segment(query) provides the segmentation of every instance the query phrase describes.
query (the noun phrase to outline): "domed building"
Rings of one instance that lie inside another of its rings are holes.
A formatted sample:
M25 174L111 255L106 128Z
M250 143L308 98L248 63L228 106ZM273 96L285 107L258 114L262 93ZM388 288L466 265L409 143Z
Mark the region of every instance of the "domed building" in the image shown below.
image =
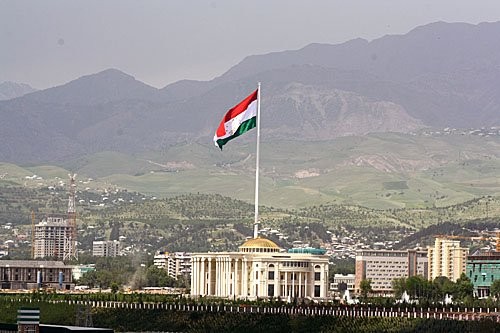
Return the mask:
M262 237L258 237L248 240L240 246L238 252L192 253L191 294L194 297L200 296L247 299L265 298L298 299L306 298L311 299L323 299L327 297L328 279L328 257L322 251L313 251L287 252L272 241Z

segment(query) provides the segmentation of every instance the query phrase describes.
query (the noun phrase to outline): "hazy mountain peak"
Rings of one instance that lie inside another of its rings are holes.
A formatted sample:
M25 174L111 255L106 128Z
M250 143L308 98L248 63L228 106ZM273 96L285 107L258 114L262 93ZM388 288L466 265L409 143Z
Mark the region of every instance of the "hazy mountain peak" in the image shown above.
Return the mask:
M23 95L34 92L37 90L27 84L8 81L4 82L0 83L0 100L7 100L23 96Z
M477 24L436 22L417 27L406 34L392 35L387 35L369 42L363 39L359 38L336 44L310 44L301 49L249 56L220 77L217 81L229 81L269 70L287 67L291 65L299 65L308 64L344 70L360 70L377 75L391 81L409 82L422 73L449 73L460 69L481 68L493 65L500 64L500 45L498 41L498 34L500 30L500 22L496 22Z
M93 74L83 76L78 79L89 79L104 78L113 79L136 80L133 76L126 73L118 69L114 68L110 68Z
M108 69L97 73L83 76L66 84L56 87L47 89L31 95L31 99L41 102L56 103L73 104L82 105L107 103L113 101L136 99L141 100L150 100L157 93L157 89L137 80L132 76L116 69Z

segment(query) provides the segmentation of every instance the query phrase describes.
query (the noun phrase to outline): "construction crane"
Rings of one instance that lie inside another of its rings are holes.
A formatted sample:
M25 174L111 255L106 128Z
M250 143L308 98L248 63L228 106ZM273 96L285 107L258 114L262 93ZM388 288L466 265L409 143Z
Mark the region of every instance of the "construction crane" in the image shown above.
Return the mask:
M68 220L68 224L70 228L69 236L65 241L65 248L63 260L78 259L77 250L77 237L76 214L76 199L75 201L76 193L76 178L77 174L68 174L69 178L69 191L67 216Z

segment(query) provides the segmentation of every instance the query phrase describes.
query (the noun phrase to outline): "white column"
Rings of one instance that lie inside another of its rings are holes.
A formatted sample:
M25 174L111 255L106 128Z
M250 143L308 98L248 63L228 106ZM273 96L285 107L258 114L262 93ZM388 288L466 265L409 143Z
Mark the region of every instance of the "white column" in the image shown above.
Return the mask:
M212 258L209 258L208 269L208 295L213 295L212 285L212 281L211 283L213 277L212 276Z
M301 298L302 296L301 288L302 272L299 272L298 288L298 297Z
M196 266L195 284L196 295L200 295L200 277L201 279L200 272L200 258L196 258L195 266Z
M218 257L215 258L216 262L216 279L215 294L216 296L220 296L220 285L221 281L220 266L220 258Z
M232 278L232 282L231 295L232 296L234 297L236 294L236 265L237 267L236 259L233 266L231 269L232 274L233 274ZM232 263L232 259L230 262L230 267Z
M220 267L221 265L221 292L220 296L225 296L226 276L225 277L226 271L225 262L225 258L221 258Z
M221 296L225 297L227 294L226 290L227 288L227 271L226 262L226 258L223 257L221 260L222 260L221 264L222 270L222 275Z
M234 282L235 280L234 289L234 294L237 298L240 294L240 289L241 291L240 285L241 287L241 282L239 279L239 259L235 259L234 278L235 276Z
M321 280L320 278L321 285L321 289L320 296L323 298L327 297L326 296L325 279L325 265L321 265Z
M233 280L234 282L234 274L232 278L231 276L233 269L231 266L232 262L231 258L229 256L228 258L228 297L233 295L233 290L231 286L232 283L234 287Z
M196 273L194 281L194 286L196 289L196 295L199 295L200 293L200 258L196 258Z
M223 296L226 297L228 296L228 282L229 284L228 277L228 258L224 258L224 294Z
M304 297L310 296L308 289L307 282L307 276L309 273L308 271L304 277Z
M243 289L242 294L245 299L248 295L248 267L248 263L246 258L244 258L242 264L243 264L242 271L242 272L243 273L242 280Z
M222 257L224 258L221 258L221 267L222 277L221 292L221 296L225 297L227 295L226 291L227 283L226 276L227 272L226 267L226 258Z
M200 284L201 282L200 291L200 295L205 295L206 276L205 275L205 259L203 256L201 259L201 269Z
M191 278L191 295L197 295L196 292L196 288L195 281L197 277L196 276L196 259L193 257L192 256L191 263L192 261Z
M252 263L253 270L252 271L252 275L255 280L251 287L251 290L253 290L253 296L258 297L256 296L260 296L259 293L260 279L259 270L257 269L255 269L255 263Z
M284 277L285 291L285 297L288 297L289 296L288 287L288 272L286 272L284 273L285 279Z
M226 259L226 296L231 296L230 291L231 289L229 285L231 284L231 260L228 256Z
M274 273L275 280L273 281L274 285L274 297L279 297L280 295L280 277L279 268L279 264L278 262L275 264Z

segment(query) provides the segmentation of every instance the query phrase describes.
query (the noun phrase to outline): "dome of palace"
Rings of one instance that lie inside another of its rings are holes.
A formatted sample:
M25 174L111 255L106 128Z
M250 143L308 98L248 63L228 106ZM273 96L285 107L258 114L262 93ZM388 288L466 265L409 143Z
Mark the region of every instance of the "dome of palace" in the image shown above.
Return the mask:
M256 238L250 239L243 244L239 247L241 253L242 252L280 252L281 248L276 244L272 241L268 239L260 237Z

